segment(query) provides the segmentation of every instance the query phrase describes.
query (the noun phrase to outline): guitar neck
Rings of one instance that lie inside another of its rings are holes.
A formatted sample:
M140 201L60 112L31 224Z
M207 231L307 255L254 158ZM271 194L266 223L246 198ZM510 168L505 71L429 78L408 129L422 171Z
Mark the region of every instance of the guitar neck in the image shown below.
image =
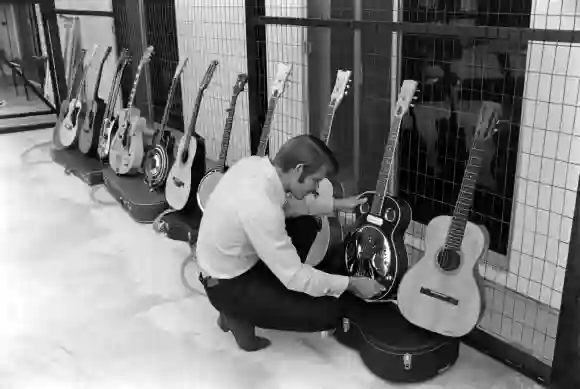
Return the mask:
M224 171L228 152L230 139L232 130L236 104L238 96L238 93L235 93L231 99L230 105L228 109L228 115L226 119L219 158L216 168L217 169L222 172Z
M258 147L257 153L256 155L261 157L265 156L269 138L271 127L271 123L273 118L273 114L275 110L277 104L279 93L275 92L273 96L269 99L268 109L261 135L260 141Z
M328 145L334 117L336 111L336 107L334 103L330 103L327 109L327 114L326 125L320 136L320 139L327 145Z
M177 89L177 84L180 78L179 76L173 78L168 95L161 122L160 129L161 131L165 130L166 127L168 122L170 109L172 107L176 89Z
M138 66L135 77L133 85L128 102L127 106L127 110L129 110L132 108L136 94L137 89L141 74L144 64L142 61Z
M402 117L395 117L391 123L391 127L379 173L374 199L372 203L370 212L376 216L380 216L383 207L384 199L388 191L388 184L392 168L393 160L398 140L399 131L402 120Z
M110 99L108 115L107 118L111 121L114 112L118 97L120 93L122 77L125 69L127 65L126 61L117 74Z
M484 156L484 151L476 141L470 152L458 198L455 207L450 228L447 235L446 243L446 247L453 250L459 250L461 246L471 207L473 203L478 175Z
M81 95L86 78L87 75L90 68L91 68L92 62L92 56L91 59L87 65L83 70L82 76L79 83L79 87L75 97L78 100L81 96Z
M82 67L85 55L85 54L83 51L77 63L73 68L71 75L69 86L67 93L67 97L70 99L72 96L75 83L75 80L79 69Z
M97 78L95 84L93 95L93 101L97 100L99 97L99 90L102 78L103 71L106 60L107 60L108 54L106 54L101 62L97 75Z
M198 117L202 99L204 93L204 89L201 89L198 93L194 106L190 124L187 131L185 135L184 147L184 151L187 152L189 151L189 146L191 138L195 129Z

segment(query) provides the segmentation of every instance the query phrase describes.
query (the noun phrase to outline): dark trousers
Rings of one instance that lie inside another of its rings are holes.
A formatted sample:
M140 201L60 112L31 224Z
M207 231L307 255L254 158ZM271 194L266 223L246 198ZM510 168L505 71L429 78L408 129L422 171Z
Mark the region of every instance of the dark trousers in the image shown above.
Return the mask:
M260 328L304 332L316 332L335 328L340 325L344 315L341 300L334 297L313 297L304 293L288 290L268 268L261 260L252 269L237 277L227 280L218 280L216 285L205 287L210 302L219 311L230 317L248 322ZM313 217L305 216L287 220L287 230L303 261L319 230L318 222ZM329 250L325 258L316 268L331 273L340 273L342 258L340 246Z

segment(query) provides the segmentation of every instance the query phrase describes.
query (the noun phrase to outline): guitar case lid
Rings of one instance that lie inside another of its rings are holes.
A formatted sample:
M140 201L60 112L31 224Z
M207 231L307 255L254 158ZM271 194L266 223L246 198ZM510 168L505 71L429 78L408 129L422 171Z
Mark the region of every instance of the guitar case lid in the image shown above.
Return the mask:
M119 176L109 167L103 171L103 178L104 184L110 193L130 215L134 220L140 223L151 223L164 211L169 207L166 201L164 191L155 191L151 192L144 180L144 176L140 174L133 176Z
M344 322L343 328L338 330L336 336L338 341L359 351L363 362L372 373L388 381L403 383L420 382L428 380L442 373L454 365L458 357L460 343L459 339L447 337L420 328L407 321L400 313L397 306L391 303L368 303L355 297L346 297L347 317Z

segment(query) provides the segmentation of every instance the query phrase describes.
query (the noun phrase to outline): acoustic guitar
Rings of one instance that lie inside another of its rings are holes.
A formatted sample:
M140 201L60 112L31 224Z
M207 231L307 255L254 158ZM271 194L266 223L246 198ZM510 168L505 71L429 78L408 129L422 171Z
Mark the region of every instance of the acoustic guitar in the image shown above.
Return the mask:
M477 262L487 254L489 243L489 235L485 228L468 221L470 210L473 203L475 190L479 172L485 157L484 146L496 132L500 113L496 103L484 102L481 109L478 122L453 216L439 216L431 220L427 226L425 240L425 252L423 258L405 274L400 284L397 299L401 314L410 322L425 329L450 337L460 337L470 332L478 323L484 311L484 302L480 288Z
M123 49L116 65L116 70L109 94L103 120L101 126L97 153L102 162L107 162L112 140L118 128L118 116L115 116L115 107L120 93L122 77L125 70L131 60L127 49Z
M192 192L192 182L191 177L193 162L195 157L197 145L197 139L193 136L201 104L205 90L207 89L217 67L220 63L214 59L210 64L203 78L198 92L189 126L186 133L181 139L178 148L175 161L171 169L167 180L165 193L168 204L175 210L182 210L188 203Z
M372 278L384 286L386 291L366 301L372 302L385 301L395 292L403 274L407 271L409 265L406 249L404 243L404 234L412 218L412 212L408 203L388 194L388 184L392 171L393 158L398 142L398 136L403 116L407 113L415 94L417 87L417 82L412 80L404 80L400 91L393 118L374 194L370 198L372 204L369 213L361 215L356 221L354 230L345 238L345 259L348 276L363 276Z
M144 156L144 145L143 134L146 127L146 119L142 117L139 109L133 106L139 81L143 68L150 60L154 50L153 46L149 46L144 52L137 69L133 85L127 107L119 113L119 128L112 141L109 154L109 163L114 172L119 175L123 175L134 174L140 171Z
M101 126L106 106L104 100L99 97L99 89L102 77L104 66L112 50L110 45L106 50L100 64L94 88L90 111L88 114L88 119L83 122L82 128L79 134L79 148L81 152L88 155L92 155L97 149Z
M268 103L268 108L258 146L256 155L262 157L266 156L266 152L269 142L269 138L273 116L278 102L284 93L286 87L292 72L293 65L291 64L278 63L275 77L272 83L272 94Z
M98 45L95 45L88 64L84 70L75 96L71 99L62 103L62 106L66 113L64 114L58 130L59 140L63 147L71 147L78 140L78 136L87 112L87 104L86 99L82 94L85 83L87 72L91 68L94 57L98 49ZM81 56L80 66L82 66L84 59L84 52Z
M239 74L234 87L228 110L227 108L228 115L226 119L222 140L220 153L217 165L213 169L206 173L200 182L197 193L197 202L200 209L203 212L208 199L211 194L225 173L225 168L230 139L237 100L238 96L244 89L248 78L246 74Z
M145 157L145 181L151 191L157 190L165 184L173 159L173 138L171 134L167 129L167 122L168 124L170 110L173 104L178 82L179 82L184 69L188 62L189 58L187 57L178 64L178 65L172 80L162 118L161 122L153 137L152 147L147 153Z
M330 246L335 243L342 242L343 236L343 231L342 226L336 217L321 216L319 220L320 229L306 257L305 263L314 266L320 263L326 254ZM321 139L328 145L330 138L333 120L337 109L346 94L349 87L350 79L352 71L347 70L338 70L337 73L334 87L332 91L329 105L327 111L327 122L325 127L321 134ZM344 197L344 189L341 183L333 179L326 178L319 183L318 192L318 196L327 199L340 198Z

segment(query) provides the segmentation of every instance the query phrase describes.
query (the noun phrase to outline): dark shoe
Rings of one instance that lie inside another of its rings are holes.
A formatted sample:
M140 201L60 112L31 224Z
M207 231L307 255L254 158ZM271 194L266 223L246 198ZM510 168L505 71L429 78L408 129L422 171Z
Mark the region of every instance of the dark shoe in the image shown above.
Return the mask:
M271 345L271 341L265 338L261 337L255 335L255 327L252 325L239 320L226 317L224 314L220 313L217 323L220 329L225 332L231 331L234 337L236 342L241 349L248 352L261 350L266 348Z

